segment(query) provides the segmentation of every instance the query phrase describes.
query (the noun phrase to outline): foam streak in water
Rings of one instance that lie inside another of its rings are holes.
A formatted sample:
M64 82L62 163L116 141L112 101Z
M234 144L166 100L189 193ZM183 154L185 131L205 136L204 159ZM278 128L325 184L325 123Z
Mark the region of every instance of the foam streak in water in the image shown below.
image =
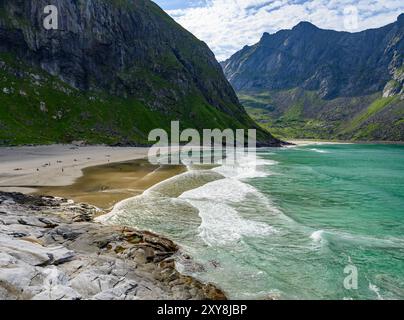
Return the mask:
M194 207L198 208L202 223L199 229L200 233L199 234L206 244L211 246L224 245L239 241L244 236L264 236L272 234L275 230L271 227L264 223L247 220L240 217L236 210L225 204L218 203L214 203L207 201L200 201L195 200L189 201Z
M244 219L235 208L239 208L245 200L254 198L254 203L270 208L269 204L265 202L266 198L253 187L241 181L243 179L266 176L268 173L258 170L259 166L270 165L276 164L275 162L253 159L248 157L241 159L244 161L238 161L237 165L223 165L212 170L226 177L225 179L211 182L201 187L183 193L180 198L187 201L199 210L199 214L202 220L202 223L199 229L201 238L210 246L219 245L225 245L239 240L244 236L252 236L256 237L267 236L274 232L274 228L265 223Z

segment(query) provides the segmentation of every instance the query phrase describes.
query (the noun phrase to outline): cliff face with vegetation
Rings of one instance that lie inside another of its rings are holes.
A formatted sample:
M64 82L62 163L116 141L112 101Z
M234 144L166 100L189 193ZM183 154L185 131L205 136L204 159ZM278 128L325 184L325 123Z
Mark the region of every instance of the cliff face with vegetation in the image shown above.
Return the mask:
M404 140L404 15L400 15L396 22L381 28L352 33L323 30L307 22L302 22L291 30L284 30L272 35L264 34L260 42L253 46L247 46L222 64L226 75L238 93L241 101L248 109L251 115L265 127L270 127L272 131L282 137L369 140Z
M74 140L84 140L91 143L129 144L146 143L148 132L155 128L169 128L170 120L180 120L183 127L210 128L253 128L257 126L246 113L212 53L207 46L177 24L156 5L149 0L55 0L51 3L58 8L58 30L47 30L43 27L44 9L50 2L43 0L27 0L21 1L1 0L0 8L0 144L68 142ZM260 130L258 134L260 141L270 144L276 142L268 132Z

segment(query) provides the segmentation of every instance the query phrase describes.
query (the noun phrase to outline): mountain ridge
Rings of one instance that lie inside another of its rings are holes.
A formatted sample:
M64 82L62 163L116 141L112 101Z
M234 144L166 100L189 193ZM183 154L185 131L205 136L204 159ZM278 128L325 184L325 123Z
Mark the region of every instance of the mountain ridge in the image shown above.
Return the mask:
M321 29L308 22L302 22L290 30L282 30L274 34L264 33L257 45L245 47L221 64L226 76L237 92L241 101L255 120L259 121L263 127L268 128L282 138L311 138L357 140L404 140L403 114L404 86L404 14L400 14L394 23L378 28L352 33Z

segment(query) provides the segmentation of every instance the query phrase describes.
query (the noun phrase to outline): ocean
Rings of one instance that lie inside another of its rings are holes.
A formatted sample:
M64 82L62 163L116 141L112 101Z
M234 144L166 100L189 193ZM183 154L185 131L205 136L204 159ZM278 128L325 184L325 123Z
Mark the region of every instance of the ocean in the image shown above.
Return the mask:
M177 263L179 269L204 281L215 283L232 299L404 299L404 145L315 144L280 149L259 149L257 159L246 158L236 166L219 164L210 168L188 166L189 171L155 185L143 194L117 204L111 213L103 218L104 222L127 225L161 234L175 240L192 259L192 263L179 255Z

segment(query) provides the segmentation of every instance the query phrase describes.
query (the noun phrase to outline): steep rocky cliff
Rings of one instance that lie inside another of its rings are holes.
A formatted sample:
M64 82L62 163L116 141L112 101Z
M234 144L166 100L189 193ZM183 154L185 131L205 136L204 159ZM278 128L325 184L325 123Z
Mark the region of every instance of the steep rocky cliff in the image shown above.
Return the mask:
M396 22L381 28L355 33L341 32L320 29L308 22L302 22L291 30L284 30L272 35L265 33L258 44L244 48L222 64L226 75L238 93L243 103L254 117L283 137L356 139L361 140L404 140L404 15L400 15Z
M168 128L170 120L181 120L183 127L210 128L252 128L257 126L245 112L209 48L177 24L156 5L149 0L16 0L0 0L0 105L0 141L4 144L61 142L75 140L85 140L89 142L128 143L146 143L149 130L157 127ZM43 27L44 7L50 4L58 7L58 30L47 30ZM266 132L262 130L258 134L260 140L269 144L277 142Z

